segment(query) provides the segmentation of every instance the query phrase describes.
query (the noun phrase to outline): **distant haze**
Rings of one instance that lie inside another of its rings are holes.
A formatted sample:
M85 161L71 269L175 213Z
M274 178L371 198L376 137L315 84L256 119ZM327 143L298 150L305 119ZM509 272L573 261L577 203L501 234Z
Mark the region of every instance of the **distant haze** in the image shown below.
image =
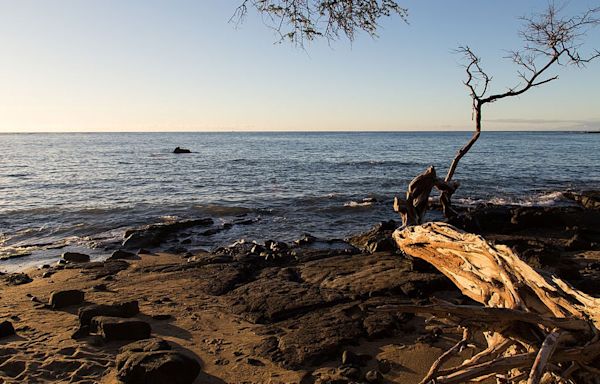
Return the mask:
M518 17L546 7L546 2L527 0L487 1L399 0L409 11L409 25L396 18L383 21L379 40L361 34L354 43L318 41L301 49L285 44L273 44L278 38L251 9L248 18L239 27L228 22L240 0L225 1L161 0L0 0L0 132L109 131L302 131L471 130L470 99L463 84L464 70L452 50L461 44L468 44L483 58L483 65L493 77L492 89L501 90L516 85L515 67L503 57L508 49L519 49ZM485 130L600 130L600 112L598 94L600 87L600 61L584 69L558 68L559 80L515 98L486 106L483 114ZM598 3L585 0L568 2L564 13L572 15ZM600 43L600 29L591 32L586 41Z

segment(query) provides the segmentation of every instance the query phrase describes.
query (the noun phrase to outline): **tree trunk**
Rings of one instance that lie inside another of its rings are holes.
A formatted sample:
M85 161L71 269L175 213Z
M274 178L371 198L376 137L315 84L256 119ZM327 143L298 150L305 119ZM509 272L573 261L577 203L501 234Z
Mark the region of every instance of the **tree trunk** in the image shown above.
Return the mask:
M434 383L457 383L484 377L491 374L503 374L511 378L509 382L519 383L523 377L527 383L538 384L545 374L563 378L576 377L578 382L593 383L600 365L600 300L589 296L575 289L556 277L540 274L520 259L506 246L489 244L482 237L463 232L446 223L428 223L397 230L393 235L398 246L405 254L427 261L445 275L467 296L480 303L486 307L458 306L447 303L440 303L431 307L404 306L395 309L407 312L427 312L459 320L460 324L474 331L479 330L485 333L488 344L487 350L457 367L443 370L439 367L427 376Z

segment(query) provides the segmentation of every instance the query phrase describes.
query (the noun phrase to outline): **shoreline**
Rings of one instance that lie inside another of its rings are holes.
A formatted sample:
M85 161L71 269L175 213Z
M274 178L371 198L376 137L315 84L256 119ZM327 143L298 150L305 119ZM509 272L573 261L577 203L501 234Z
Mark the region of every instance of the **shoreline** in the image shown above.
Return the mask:
M432 361L461 336L456 329L432 317L377 311L378 307L403 303L426 303L434 297L458 303L470 302L445 277L427 265L406 258L396 252L389 236L398 223L385 222L345 243L326 243L307 236L295 244L271 243L267 244L239 243L210 252L200 252L190 255L168 253L134 254L122 259L102 262L74 263L26 272L31 281L6 275L0 276L3 300L0 306L0 320L13 323L17 335L0 339L0 377L7 383L28 381L53 382L62 380L80 383L114 383L116 373L115 360L121 347L129 342L105 340L97 334L71 338L79 326L77 310L88 305L137 300L140 312L136 317L151 326L153 336L167 340L175 350L198 361L202 370L196 382L217 383L305 383L350 382L376 369L390 383L416 383L424 376ZM559 276L586 293L600 297L600 219L596 194L579 199L580 207L529 207L483 206L463 212L453 223L490 241L510 245L528 264ZM85 302L63 309L47 307L50 291L77 289L85 294ZM341 363L344 350L347 356L364 355L353 363ZM147 228L145 234L157 235L157 229Z

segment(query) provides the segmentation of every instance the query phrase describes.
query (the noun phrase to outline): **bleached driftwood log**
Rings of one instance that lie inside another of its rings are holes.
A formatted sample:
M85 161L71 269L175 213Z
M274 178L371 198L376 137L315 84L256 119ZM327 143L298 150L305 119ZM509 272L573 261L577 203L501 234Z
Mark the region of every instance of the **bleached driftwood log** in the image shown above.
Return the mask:
M481 380L495 376L500 383L600 383L600 300L579 291L557 278L535 270L525 263L506 246L489 244L480 236L464 232L446 223L428 223L396 230L393 236L399 248L407 255L427 261L445 275L467 296L485 306L462 306L441 302L428 306L398 306L394 310L406 312L424 312L451 319L465 329L463 339L436 361L422 383L461 383ZM486 349L455 367L443 369L444 362L467 345L472 333L483 331L488 344Z

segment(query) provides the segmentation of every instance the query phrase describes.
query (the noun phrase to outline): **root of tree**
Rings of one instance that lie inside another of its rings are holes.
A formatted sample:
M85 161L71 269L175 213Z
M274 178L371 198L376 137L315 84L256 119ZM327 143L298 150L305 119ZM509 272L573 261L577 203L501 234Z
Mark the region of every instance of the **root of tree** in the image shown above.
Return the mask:
M464 329L463 338L436 361L421 383L457 383L474 382L495 378L500 383L600 383L600 300L579 291L560 279L535 270L524 262L507 247L502 245L492 245L479 236L461 231L446 223L429 223L421 225L405 227L396 231L393 236L400 249L407 255L427 261L445 275L467 296L485 306L457 305L441 302L426 306L405 305L387 309L401 312L428 313L448 319ZM476 332L483 332L488 347L456 367L444 367L445 363L467 346L472 346L471 339Z

